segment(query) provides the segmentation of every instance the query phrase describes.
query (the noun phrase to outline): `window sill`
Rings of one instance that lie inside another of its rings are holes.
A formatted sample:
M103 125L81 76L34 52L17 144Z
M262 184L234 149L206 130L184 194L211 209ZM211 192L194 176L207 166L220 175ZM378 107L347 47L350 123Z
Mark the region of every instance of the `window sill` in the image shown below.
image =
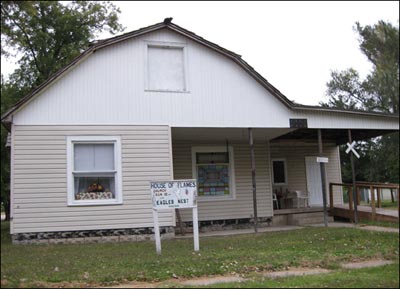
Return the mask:
M204 196L199 196L197 199L198 202L204 202L221 201L231 201L237 199L233 196L231 195L229 196L220 197Z
M121 201L100 201L94 200L96 201L88 201L74 202L68 203L68 206L72 207L77 206L104 206L117 205L121 205L124 203Z

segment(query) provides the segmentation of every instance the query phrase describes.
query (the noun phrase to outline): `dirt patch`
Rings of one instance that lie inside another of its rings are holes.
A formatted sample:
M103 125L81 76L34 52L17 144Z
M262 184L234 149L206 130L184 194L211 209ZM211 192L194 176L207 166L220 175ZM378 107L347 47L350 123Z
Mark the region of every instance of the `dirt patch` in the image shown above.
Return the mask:
M106 286L100 288L156 288L160 287L162 283L155 283L137 282L132 282L130 283L113 286L108 287Z
M341 264L342 267L346 269L353 269L371 267L375 267L382 266L395 263L393 261L383 260L371 260L369 261L357 262L347 263Z
M275 278L285 277L292 276L298 276L307 275L320 274L332 272L331 270L323 269L314 269L298 268L294 268L294 269L283 271L271 272L263 273L262 275L266 277Z
M221 283L240 282L242 282L246 280L246 279L240 277L232 276L220 276L216 277L208 277L210 278L205 277L179 282L181 285L194 286L204 286L216 284Z

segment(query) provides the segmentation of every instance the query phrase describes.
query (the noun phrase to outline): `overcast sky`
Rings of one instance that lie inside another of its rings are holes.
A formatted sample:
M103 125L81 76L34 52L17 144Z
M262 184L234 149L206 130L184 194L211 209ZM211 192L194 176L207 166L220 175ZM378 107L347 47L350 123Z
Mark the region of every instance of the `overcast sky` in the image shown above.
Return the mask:
M127 32L160 22L167 17L173 17L173 23L189 30L206 39L238 54L274 86L290 99L302 104L317 105L319 101L325 100L326 83L330 80L330 70L343 70L353 66L363 77L369 73L371 66L359 49L358 35L353 29L357 20L362 26L375 24L382 19L398 26L399 12L399 1L353 2L348 1L328 2L253 2L249 1L239 2L216 1L196 2L162 2L116 1L115 4L121 8L120 22L126 27ZM3 74L7 75L16 67L2 58L1 67ZM102 34L99 39L108 38L110 34Z

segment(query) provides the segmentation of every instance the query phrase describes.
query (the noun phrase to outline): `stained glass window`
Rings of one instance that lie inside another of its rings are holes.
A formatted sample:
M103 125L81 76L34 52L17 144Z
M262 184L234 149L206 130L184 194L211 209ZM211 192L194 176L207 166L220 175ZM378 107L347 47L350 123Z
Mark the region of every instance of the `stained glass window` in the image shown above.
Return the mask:
M196 164L198 183L198 192L199 196L221 196L230 195L230 189L229 182L230 184L229 165L229 153L225 152L206 153L202 153L196 152Z

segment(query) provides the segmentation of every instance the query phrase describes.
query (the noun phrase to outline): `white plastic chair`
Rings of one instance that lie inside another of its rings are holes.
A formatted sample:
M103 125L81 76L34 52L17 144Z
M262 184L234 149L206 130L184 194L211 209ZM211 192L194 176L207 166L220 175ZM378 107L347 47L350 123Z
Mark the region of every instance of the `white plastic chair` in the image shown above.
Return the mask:
M294 191L295 195L296 193L297 208L304 207L309 207L309 199L308 192L302 191Z
M276 193L273 193L273 204L277 206L275 207L278 209L281 209L279 207L279 203Z

